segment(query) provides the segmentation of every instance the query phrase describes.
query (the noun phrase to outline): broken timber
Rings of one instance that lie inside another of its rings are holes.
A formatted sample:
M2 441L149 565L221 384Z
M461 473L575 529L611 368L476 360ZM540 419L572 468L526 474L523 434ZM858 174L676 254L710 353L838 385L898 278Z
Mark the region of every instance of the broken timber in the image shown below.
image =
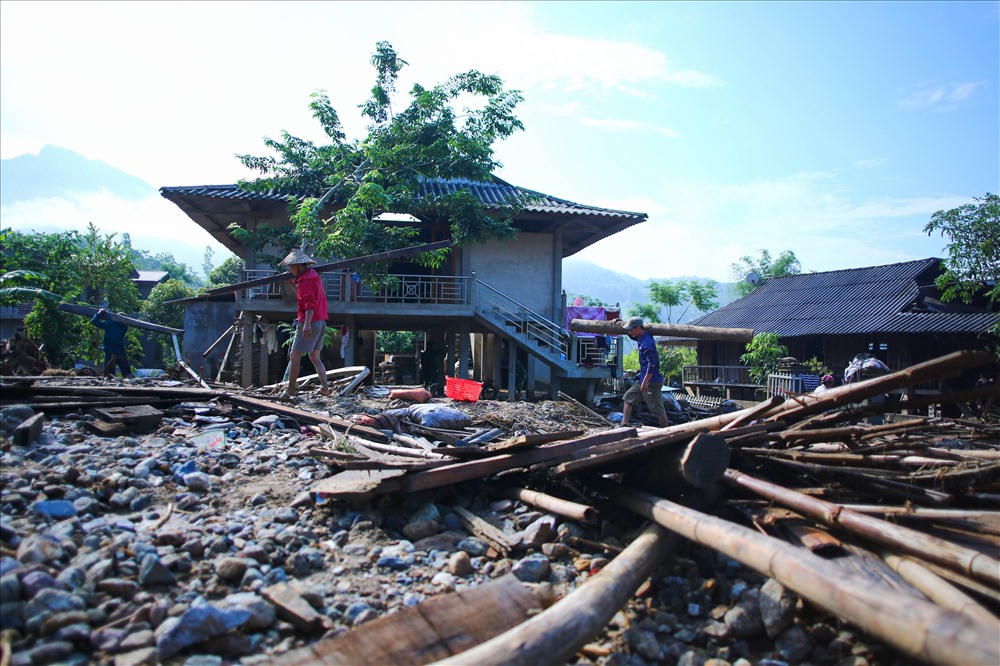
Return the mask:
M608 480L595 477L588 480L588 485L633 511L701 545L707 546L773 578L812 602L893 645L902 652L930 663L963 665L1000 663L1000 619L990 623L942 608L928 601L881 586L873 585L872 581L794 546L746 528L642 492L633 491Z
M707 327L680 324L646 323L644 329L655 336L662 336L683 337L709 340L742 342L748 342L754 337L754 330L748 329ZM621 320L605 321L572 319L569 327L571 331L576 332L593 333L607 335L625 335L628 331L624 328L625 324Z
M178 329L136 319L106 310L103 315L108 319L129 326L146 330L173 335L183 335L183 329ZM61 310L73 314L92 317L100 311L96 308L72 303L60 303L57 307Z
M334 666L369 666L426 664L460 654L523 622L543 607L541 599L512 575L508 574L494 581L467 589L431 598L417 605L368 622L346 633L276 657L271 663L287 666L310 666L320 664Z

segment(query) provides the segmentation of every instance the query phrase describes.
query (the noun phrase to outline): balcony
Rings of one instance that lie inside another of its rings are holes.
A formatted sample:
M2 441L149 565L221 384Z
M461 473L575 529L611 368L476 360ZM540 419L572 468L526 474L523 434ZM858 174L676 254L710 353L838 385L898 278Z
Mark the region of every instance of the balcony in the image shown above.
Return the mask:
M471 278L460 276L436 276L397 274L388 275L383 285L373 288L360 281L355 281L349 272L321 273L331 313L355 312L387 305L412 306L444 306L469 305L471 301ZM241 310L283 312L293 312L295 308L293 291L285 283L273 283L243 290L237 294L237 308ZM277 274L272 270L245 270L242 281L249 281Z

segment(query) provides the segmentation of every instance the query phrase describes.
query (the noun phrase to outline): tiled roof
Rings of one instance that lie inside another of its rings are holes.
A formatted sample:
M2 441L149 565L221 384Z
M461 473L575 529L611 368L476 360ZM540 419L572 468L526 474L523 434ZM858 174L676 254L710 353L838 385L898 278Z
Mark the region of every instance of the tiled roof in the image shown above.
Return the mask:
M748 295L690 323L694 325L730 328L749 328L759 332L771 332L783 337L815 335L845 335L871 333L938 332L977 333L990 329L996 323L1000 315L983 311L943 312L924 302L921 294L933 289L933 281L939 271L940 259L930 258L911 262L819 273L812 273L766 279Z
M489 182L481 182L464 179L437 179L425 181L419 193L423 196L438 196L468 188L486 208L501 208L519 197L528 197L530 203L522 208L528 212L597 216L615 219L633 219L639 221L645 220L647 215L643 213L601 208L573 202L512 185L499 179ZM271 191L264 193L246 191L234 185L218 185L167 187L161 188L160 193L169 199L171 195L190 196L232 200L285 201L293 192Z

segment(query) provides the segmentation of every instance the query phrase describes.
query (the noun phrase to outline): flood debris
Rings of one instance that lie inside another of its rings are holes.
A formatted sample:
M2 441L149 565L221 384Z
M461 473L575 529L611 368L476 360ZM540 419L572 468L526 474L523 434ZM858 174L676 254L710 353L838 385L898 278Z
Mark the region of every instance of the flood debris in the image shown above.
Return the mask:
M994 386L959 390L936 401L962 400L977 418L944 419L919 413L921 402L861 404L872 396L996 363L994 356L963 352L816 395L794 395L661 428L620 427L594 406L571 399L524 403L427 398L414 387L359 386L360 369L338 375L343 395L321 396L309 378L301 378L298 401L280 400L281 384L254 390L180 380L45 376L0 376L0 594L0 657L6 663L421 663L744 664L764 662L798 664L999 663L1000 653L1000 434ZM422 417L455 411L464 418L444 422ZM871 413L893 413L882 426L867 423Z

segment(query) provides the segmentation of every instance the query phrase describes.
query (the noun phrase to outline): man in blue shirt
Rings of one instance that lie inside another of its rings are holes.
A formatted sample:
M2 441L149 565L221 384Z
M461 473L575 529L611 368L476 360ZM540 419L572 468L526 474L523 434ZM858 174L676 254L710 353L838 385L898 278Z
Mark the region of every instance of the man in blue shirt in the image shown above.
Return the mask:
M650 412L658 418L660 427L668 427L669 423L664 408L662 394L663 378L659 369L659 359L654 338L645 328L643 318L633 317L626 323L627 333L638 345L640 370L637 379L624 395L623 415L622 426L629 425L633 408L640 400L644 401Z
M115 376L113 367L116 363L124 378L132 378L132 374L126 351L126 335L128 327L116 321L106 318L106 310L102 307L92 318L91 323L104 331L103 340L104 358L103 373L109 377Z

